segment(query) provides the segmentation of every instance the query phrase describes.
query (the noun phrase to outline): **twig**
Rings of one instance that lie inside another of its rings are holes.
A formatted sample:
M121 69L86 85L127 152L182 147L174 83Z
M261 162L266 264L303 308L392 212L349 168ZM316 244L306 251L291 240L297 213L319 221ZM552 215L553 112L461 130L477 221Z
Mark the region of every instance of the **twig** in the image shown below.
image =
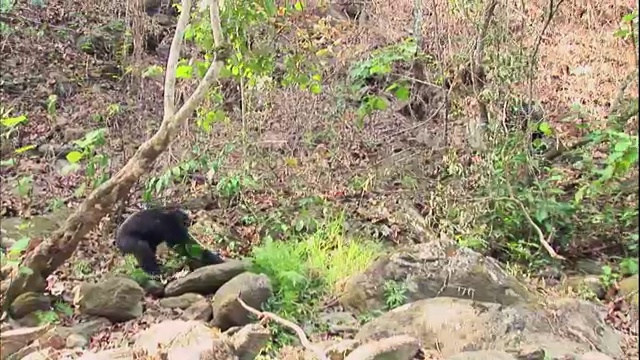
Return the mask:
M256 309L247 305L239 296L237 300L240 305L245 309L251 313L255 315L260 319L267 318L272 320L280 324L289 328L295 332L304 348L314 353L318 360L328 360L325 354L318 348L309 341L306 335L303 330L299 326L292 322L282 318L277 315L270 312L263 312Z
M504 197L496 199L498 200L508 200L514 202L519 205L524 215L528 221L538 234L539 242L545 249L550 256L551 257L558 260L566 260L566 258L556 253L556 252L545 238L544 234L540 228L533 220L528 213L526 208L522 202L516 198L510 185L507 183L507 187L511 197ZM551 237L550 233L549 240Z

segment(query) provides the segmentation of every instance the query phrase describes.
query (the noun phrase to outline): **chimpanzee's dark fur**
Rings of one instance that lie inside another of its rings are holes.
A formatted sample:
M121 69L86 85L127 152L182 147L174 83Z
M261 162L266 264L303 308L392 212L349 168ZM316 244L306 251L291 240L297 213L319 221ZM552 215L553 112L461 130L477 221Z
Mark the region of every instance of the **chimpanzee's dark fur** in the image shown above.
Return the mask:
M118 229L116 236L116 246L125 254L131 254L135 256L140 266L146 273L154 275L161 273L156 257L156 250L159 244L164 241L170 248L182 255L193 258L188 248L194 245L199 246L196 240L191 237L188 231L191 222L188 215L179 209L158 207L140 211L127 218ZM201 247L201 253L198 262L204 266L223 263L223 259L217 254Z

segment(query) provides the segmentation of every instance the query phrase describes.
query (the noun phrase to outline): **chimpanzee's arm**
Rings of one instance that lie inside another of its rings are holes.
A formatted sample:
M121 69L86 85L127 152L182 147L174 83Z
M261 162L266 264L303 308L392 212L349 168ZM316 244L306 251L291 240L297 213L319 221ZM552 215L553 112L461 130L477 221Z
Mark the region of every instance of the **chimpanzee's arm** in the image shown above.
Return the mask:
M188 232L188 228L180 223L181 224L175 223L176 226L168 231L166 237L165 235L167 245L182 256L198 259L202 261L204 265L210 265L223 263L224 261L220 256L202 247ZM199 248L197 250L193 248Z
M202 261L204 266L211 265L220 264L224 262L224 260L217 254L208 250L204 249L203 250L201 258Z

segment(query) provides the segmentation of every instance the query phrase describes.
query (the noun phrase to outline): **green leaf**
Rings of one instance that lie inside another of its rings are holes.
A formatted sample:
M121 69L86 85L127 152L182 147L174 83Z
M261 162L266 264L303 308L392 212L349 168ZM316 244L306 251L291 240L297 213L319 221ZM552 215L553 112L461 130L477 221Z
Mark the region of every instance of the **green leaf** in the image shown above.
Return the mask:
M620 268L621 266L623 272L627 275L633 275L638 274L639 268L638 260L633 258L628 258L621 261Z
M31 238L27 237L22 237L11 246L10 251L12 253L20 253L27 249L28 246L31 240Z
M580 203L583 199L586 193L587 187L588 186L583 186L577 191L574 197L574 201L577 203Z
M622 38L626 38L630 33L631 32L625 29L619 29L615 31L613 35L615 37Z
M401 101L405 101L409 99L410 97L410 92L408 87L404 86L399 86L397 90L395 92L395 96Z
M400 86L396 83L393 83L385 89L385 91L390 92L391 92L397 89Z
M381 74L388 74L391 70L391 69L388 65L382 64L378 64L373 66L369 69L369 73L372 75Z
M548 211L545 209L547 208L540 208L536 211L535 216L536 220L541 223L548 218Z
M83 157L83 153L76 151L72 151L66 155L66 158L71 164L75 164L79 162Z
M296 2L294 6L295 10L299 11L303 11L303 4L299 1L297 2Z
M188 79L192 78L193 67L189 65L179 65L176 70L176 78L179 79Z
M548 122L543 122L539 124L538 129L540 131L546 136L551 136L552 134L552 129Z
M615 167L612 165L608 165L605 169L600 172L601 174L600 180L607 180L612 178L614 173Z
M375 97L372 102L372 105L373 109L378 110L384 110L388 108L388 103L386 99L382 97Z
M25 152L33 149L37 147L33 144L31 145L24 146L15 150L15 153L20 154L24 153Z
M163 183L162 178L161 178L157 180L155 184L155 192L160 194L164 187L164 181Z
M631 145L632 144L628 141L622 140L615 144L614 149L617 152L626 152L629 148Z
M321 86L319 84L315 84L315 83L311 85L310 90L313 94L317 94L316 95L321 93Z
M631 22L637 15L634 11L623 16L622 19L623 22Z
M27 120L27 117L24 115L20 115L22 116L7 118L3 118L0 122L1 122L3 126L12 127L13 127Z

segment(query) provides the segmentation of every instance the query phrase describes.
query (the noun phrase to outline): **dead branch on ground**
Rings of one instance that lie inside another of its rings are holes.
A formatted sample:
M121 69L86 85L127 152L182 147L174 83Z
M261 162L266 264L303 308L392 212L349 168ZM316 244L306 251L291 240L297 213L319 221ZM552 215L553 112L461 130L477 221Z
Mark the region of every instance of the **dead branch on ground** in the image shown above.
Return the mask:
M551 258L558 260L566 260L566 258L560 255L553 249L549 243L549 240L553 234L552 232L546 240L544 234L538 225L532 219L523 203L515 197L513 190L507 181L506 185L509 192L510 197L500 197L495 200L504 200L511 201L517 204L521 209L524 215L527 220L537 233L539 242L541 245L547 252Z
M257 319L261 319L267 318L276 322L294 331L300 340L301 343L304 348L310 351L320 360L328 360L328 359L321 349L320 349L311 343L304 332L301 327L292 322L280 317L273 313L260 311L248 305L238 296L237 300L240 305L245 309L259 318Z
M164 95L164 114L162 123L156 133L139 147L131 159L111 178L93 191L69 218L51 236L26 254L19 268L14 268L10 278L2 282L2 309L6 310L17 296L27 291L42 291L42 285L47 277L72 256L82 238L97 225L102 218L109 212L118 200L126 197L132 187L141 176L149 171L157 158L167 148L187 119L201 102L213 82L218 78L223 62L215 58L194 92L179 110L175 112L175 94L176 72L185 29L189 21L192 4L192 0L182 0L182 11L179 17L171 47L166 69ZM222 46L222 33L219 18L219 7L218 0L208 0L211 10L211 21L213 36L217 47ZM30 272L18 271L22 267L30 268Z

